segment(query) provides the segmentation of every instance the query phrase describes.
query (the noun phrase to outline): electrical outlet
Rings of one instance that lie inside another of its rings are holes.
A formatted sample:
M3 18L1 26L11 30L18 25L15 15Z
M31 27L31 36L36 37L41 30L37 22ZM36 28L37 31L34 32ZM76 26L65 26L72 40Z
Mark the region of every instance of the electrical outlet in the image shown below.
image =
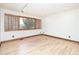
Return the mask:
M12 38L14 38L14 35L12 35Z
M68 36L68 38L71 38L71 36Z
M41 32L41 34L44 34L44 32Z
M43 34L45 33L43 32L42 32Z

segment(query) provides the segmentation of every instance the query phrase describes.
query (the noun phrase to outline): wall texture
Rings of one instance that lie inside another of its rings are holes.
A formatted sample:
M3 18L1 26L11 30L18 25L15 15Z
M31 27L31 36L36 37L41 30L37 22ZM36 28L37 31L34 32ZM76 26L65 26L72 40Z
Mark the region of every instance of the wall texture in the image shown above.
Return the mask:
M1 23L0 23L0 40L1 40ZM0 22L1 22L1 12L0 12ZM1 11L1 10L0 10Z
M73 40L78 41L79 41L79 9L73 9L75 10L71 10L58 13L54 14L50 15L52 16L48 16L44 19L45 23L44 21L45 25L45 27L44 25L45 29L44 31L45 33L46 34L59 37ZM71 38L69 38L70 35Z
M17 15L24 16L28 16L28 15L18 12L8 10L0 9L0 41L10 40L20 37L18 38L23 37L25 37L33 35L36 35L41 33L44 34L42 33L46 34L59 37L68 39L72 40L79 41L79 32L78 34L79 30L79 9L76 9L62 12L54 14L51 15L41 19L44 19L42 21L42 25L43 25L42 29L33 30L29 30L15 31L5 32L4 29L4 14L7 13ZM30 15L30 17L41 18L39 17ZM12 38L13 34L15 36L16 37ZM70 39L69 37L70 35Z
M0 13L0 19L1 23L0 21L1 27L0 25L1 30L0 28L1 32L0 34L1 38L0 41L12 40L13 39L23 37L27 37L28 36L40 34L40 31L41 33L42 29L31 30L27 30L17 31L13 31L5 32L4 29L4 14L6 13L15 15L26 16L30 16L19 12L17 12L8 10L0 9L1 10ZM31 16L29 17L39 18L41 17ZM14 35L14 38L11 37Z

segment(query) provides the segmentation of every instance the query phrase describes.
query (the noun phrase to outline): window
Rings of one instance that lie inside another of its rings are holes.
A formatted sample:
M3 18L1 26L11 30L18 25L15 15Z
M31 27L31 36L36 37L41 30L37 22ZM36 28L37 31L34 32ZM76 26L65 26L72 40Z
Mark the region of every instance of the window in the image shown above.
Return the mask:
M30 30L37 29L41 29L41 20L39 19L29 17L17 16L13 15L5 14L4 23L4 25L5 29L4 27L5 31L10 31L23 30Z
M28 24L29 26L28 22L28 19L26 18L20 17L19 22L19 29L22 29L20 30L24 29L28 29Z
M4 27L5 31L11 31L18 30L18 17L17 16L5 14L4 23Z
M41 24L42 24L40 19L36 19L36 29L41 29Z
M35 29L35 19L34 18L30 18L29 21L29 25L30 29Z
M19 24L19 29L22 30L26 29L25 30L27 29L28 30L36 29L35 25L36 23L34 18L22 17L20 17Z

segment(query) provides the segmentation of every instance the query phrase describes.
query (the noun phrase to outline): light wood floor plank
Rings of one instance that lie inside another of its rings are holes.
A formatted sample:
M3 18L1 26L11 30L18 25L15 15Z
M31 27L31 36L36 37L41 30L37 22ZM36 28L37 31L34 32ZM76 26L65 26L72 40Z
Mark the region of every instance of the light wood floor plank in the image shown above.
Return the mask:
M79 43L65 40L64 39L60 39L47 36L40 35L38 36L33 37L22 39L24 40L16 40L8 42L2 43L2 44L0 48L0 55L21 55L19 54L24 55L29 55L27 54L32 55L79 55Z

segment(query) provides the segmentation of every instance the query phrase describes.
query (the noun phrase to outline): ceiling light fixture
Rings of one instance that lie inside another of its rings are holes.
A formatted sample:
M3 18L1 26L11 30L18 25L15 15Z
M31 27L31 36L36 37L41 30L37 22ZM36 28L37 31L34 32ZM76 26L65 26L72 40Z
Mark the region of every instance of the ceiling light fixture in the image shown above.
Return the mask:
M22 14L23 13L25 8L28 7L29 3L25 4L25 5L21 10Z

